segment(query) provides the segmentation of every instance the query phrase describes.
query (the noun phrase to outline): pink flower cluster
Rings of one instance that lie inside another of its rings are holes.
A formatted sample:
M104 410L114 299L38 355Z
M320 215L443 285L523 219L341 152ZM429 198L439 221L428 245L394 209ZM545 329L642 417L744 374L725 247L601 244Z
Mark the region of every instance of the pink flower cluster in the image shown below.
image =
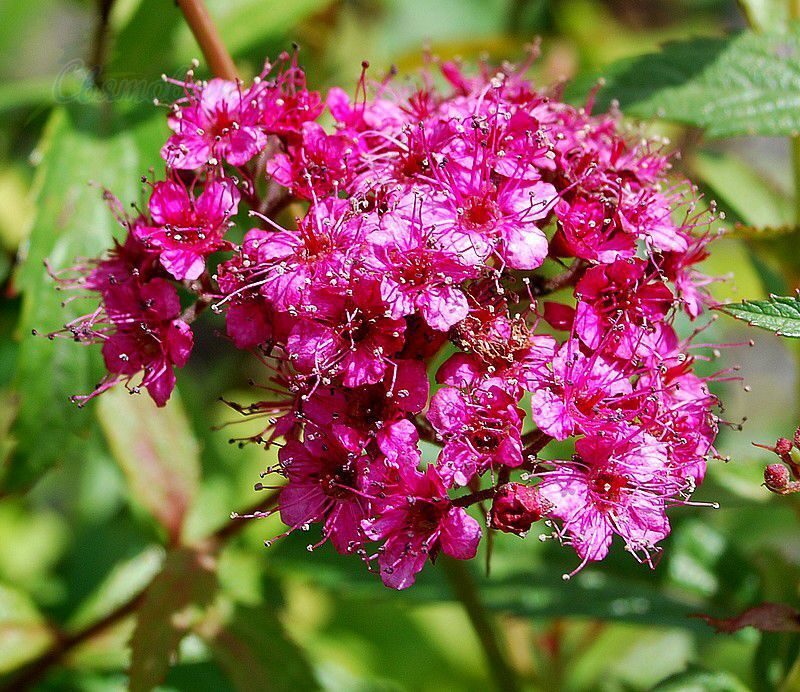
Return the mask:
M706 279L697 269L709 242L708 217L696 212L692 188L668 180L669 160L658 143L624 136L618 116L572 107L526 80L523 67L483 68L472 77L450 62L440 65L444 81L426 71L415 88L368 82L363 71L353 99L338 87L325 100L306 88L304 74L292 57L284 56L248 85L221 80L197 81L190 72L168 118L173 133L162 149L167 177L152 184L147 212L124 222L128 239L82 274L78 282L100 297L101 308L67 327L78 340L101 341L109 375L95 393L142 371L142 385L163 406L192 347L191 321L206 304L225 314L227 335L237 348L254 351L268 370L270 397L238 410L266 418L265 430L252 441L280 447L277 465L265 472L283 476L277 510L290 531L316 524L338 552L358 554L392 588L403 589L439 552L460 560L475 557L483 529L467 507L479 507L487 528L523 535L540 520L545 533L574 548L582 565L604 558L615 535L641 560L651 565L670 529L667 508L686 503L704 474L717 429L708 382L692 370L696 358L673 328L680 312L695 320L704 308ZM239 207L247 207L253 226L236 245L228 231L245 220ZM197 295L197 302L181 313L176 285ZM553 441L572 445L566 459L545 449ZM334 125L326 130L317 120L326 107ZM288 224L287 205L301 217Z

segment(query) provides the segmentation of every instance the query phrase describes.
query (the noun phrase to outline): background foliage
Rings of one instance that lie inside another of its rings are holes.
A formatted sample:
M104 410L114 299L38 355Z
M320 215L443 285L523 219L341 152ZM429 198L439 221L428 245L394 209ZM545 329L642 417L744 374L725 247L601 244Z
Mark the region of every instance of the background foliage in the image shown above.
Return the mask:
M482 646L441 569L428 569L410 592L390 593L358 564L326 549L309 556L304 535L293 535L265 549L262 542L281 531L275 520L232 524L227 517L265 500L252 485L270 458L262 450L228 445L241 428L213 429L236 418L215 396L248 401L247 379L258 374L258 363L225 347L210 320L169 406L157 415L149 400L114 391L81 411L66 403L70 394L89 391L99 375L97 352L30 334L57 328L84 307L78 302L63 306L41 262L63 267L108 245L116 227L99 188L109 188L125 202L139 200L139 176L155 165L166 130L163 113L151 100L175 97L158 78L162 72L178 76L199 52L175 5L165 0L0 0L0 468L0 688L179 690L483 690L492 686ZM597 100L603 108L616 99L628 115L647 119L647 130L669 136L684 154L674 162L726 211L730 236L719 242L707 271L730 277L715 288L718 298L762 300L800 287L792 167L800 121L800 34L787 0L368 0L209 0L208 5L243 74L257 73L262 61L298 40L313 87L354 83L365 57L378 76L395 63L403 74L421 65L423 44L442 57L515 59L534 36L543 36L544 57L532 68L542 84L574 76L566 96L581 103L599 74L607 78ZM489 577L478 560L471 566L479 599L524 690L800 690L798 632L762 633L751 628L720 636L693 613L727 617L765 600L797 605L800 572L797 498L771 496L759 485L766 455L749 444L790 433L798 420L798 355L795 344L764 332L756 335L756 346L724 351L722 365L738 366L751 391L735 380L717 388L727 407L719 447L730 463L714 462L698 499L719 501L722 509L677 508L664 560L653 573L620 552L566 584L560 576L576 559L554 545L495 535ZM800 335L796 300L740 307L747 319L780 321L766 326ZM752 331L725 316L709 328L709 341L747 342ZM92 73L104 84L102 92L90 87Z

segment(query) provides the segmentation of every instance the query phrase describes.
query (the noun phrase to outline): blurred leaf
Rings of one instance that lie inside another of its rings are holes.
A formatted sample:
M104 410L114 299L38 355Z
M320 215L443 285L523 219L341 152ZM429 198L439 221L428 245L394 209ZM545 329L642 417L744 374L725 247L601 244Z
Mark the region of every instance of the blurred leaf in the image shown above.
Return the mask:
M184 516L191 505L198 488L200 472L199 449L176 389L165 407L160 409L145 395L130 395L123 387L116 387L99 398L97 410L99 420L113 455L126 476L132 497L152 514L166 530L173 543L180 538Z
M143 98L152 100L157 94L148 91L164 88L159 76L165 71L174 67L175 40L174 35L184 20L180 10L175 3L165 3L161 0L141 0L136 10L114 39L111 48L106 71L107 78L115 79L119 88L136 88L142 91Z
M601 106L616 98L627 114L645 118L656 117L705 128L709 137L726 137L758 134L772 136L797 134L800 130L800 24L793 24L787 31L759 34L749 31L727 38L703 38L665 44L660 52L614 63L605 71L606 85L600 92L598 102ZM586 81L570 88L569 93L574 97L579 86L585 93Z
M195 630L207 641L215 657L240 692L307 690L319 689L311 668L302 651L286 634L273 609L266 605L251 607L236 606L221 600Z
M782 227L793 222L793 211L791 203L786 194L770 184L763 176L738 158L728 154L706 151L698 151L690 161L690 168L693 175L702 179L713 191L723 210L734 212L744 223L759 227Z
M35 658L48 648L54 639L54 634L27 596L6 586L0 585L0 673L7 673Z
M70 619L69 625L72 630L80 630L99 620L134 597L144 589L160 571L164 558L164 550L154 545L132 559L118 563L104 581L97 586Z
M81 453L83 438L92 430L93 416L67 405L69 395L90 391L99 378L99 349L84 348L68 339L52 341L31 334L31 330L49 331L93 308L78 300L63 308L54 284L42 267L47 258L57 270L73 265L79 257L95 256L109 246L116 223L102 199L100 190L88 186L91 179L113 190L124 200L136 199L140 175L158 156L158 141L163 138L164 126L160 113L153 108L121 117L106 103L66 106L53 111L35 159L40 161L34 184L36 211L29 240L20 252L23 261L15 282L24 295L19 330L21 340L16 379L21 404L13 433L19 443L13 460L2 469L5 489L18 489L31 484L42 472L70 455Z
M745 321L752 326L772 331L778 335L795 338L800 337L800 298L793 296L773 296L767 300L745 301L738 303L729 303L717 308L737 319Z
M633 574L618 570L607 563L600 569L583 572L566 583L561 576L573 566L568 555L552 558L548 554L548 559L537 565L517 566L510 570L497 562L493 568L493 576L486 578L476 563L473 573L484 604L488 608L527 617L580 617L646 624L671 625L701 631L705 628L702 623L689 619L688 615L708 605L704 600L693 596L682 597L680 593L668 593L661 589L648 571L635 564ZM286 536L271 547L270 567L286 573L300 574L314 583L330 589L340 598L374 598L387 597L389 592L374 575L366 572L362 566L325 548L315 551L311 559L301 546L310 542L306 534ZM403 599L409 603L451 601L454 595L437 566L427 565L413 588L390 597ZM518 554L520 563L532 562L520 548Z
M267 44L283 37L301 21L313 13L320 11L331 4L331 0L295 0L291 2L265 2L261 0L208 0L207 5L212 16L228 49L234 56L256 46ZM178 59L187 65L192 58L200 56L196 41L184 23L181 28L176 41L176 51ZM260 59L273 58L277 57L264 55ZM286 44L285 49L291 48Z
M671 676L654 687L652 692L749 692L749 688L742 683L731 674L724 672L714 672L693 666L687 671Z
M753 627L761 631L774 632L800 632L800 612L786 604L776 603L763 603L746 610L737 616L728 618L716 618L701 614L696 616L706 622L718 632L727 633L732 633L746 627Z
M196 610L207 606L213 601L217 588L217 584L212 557L189 549L179 549L168 553L162 570L155 578L145 593L144 600L138 611L136 624L131 641L130 689L134 692L149 691L163 681L181 640L192 626L196 617Z
M785 0L739 0L739 4L746 16L749 24L759 31L767 31L778 30L785 25L789 17L788 4Z

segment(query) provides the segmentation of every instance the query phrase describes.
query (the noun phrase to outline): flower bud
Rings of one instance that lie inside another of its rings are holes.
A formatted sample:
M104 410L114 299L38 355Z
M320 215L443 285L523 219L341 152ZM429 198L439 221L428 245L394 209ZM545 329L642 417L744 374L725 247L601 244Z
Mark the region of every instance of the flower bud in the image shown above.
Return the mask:
M502 486L495 495L490 513L490 523L491 527L505 532L523 535L529 530L532 524L540 519L550 508L548 503L540 497L538 488L524 485L519 483L509 483Z
M789 454L792 449L792 442L786 438L781 437L777 439L775 447L775 452L777 455L782 457Z
M764 471L764 483L768 490L780 494L784 494L787 490L790 484L790 474L788 468L784 465L780 463L776 463L767 466Z

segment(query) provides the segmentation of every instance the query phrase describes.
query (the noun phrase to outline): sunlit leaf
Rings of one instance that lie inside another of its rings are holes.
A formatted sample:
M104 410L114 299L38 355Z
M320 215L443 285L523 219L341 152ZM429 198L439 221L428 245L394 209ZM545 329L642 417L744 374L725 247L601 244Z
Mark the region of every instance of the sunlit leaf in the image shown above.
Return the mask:
M705 38L665 44L661 52L618 62L605 69L606 85L600 94L599 105L607 105L612 98L618 100L626 113L644 118L657 117L704 128L709 137L728 137L740 135L791 135L800 132L800 25L794 24L787 31L758 34L748 30L730 38ZM586 82L575 84L571 91L573 95L586 86Z
M102 428L114 457L120 465L128 481L132 497L152 514L166 530L173 541L180 537L184 517L197 491L200 472L199 449L176 390L166 406L160 409L145 395L130 395L122 386L105 393L98 402L97 412Z
M93 416L68 404L69 395L91 391L100 376L99 349L84 348L65 338L53 342L32 334L32 329L44 334L94 308L85 301L74 301L64 308L61 303L65 295L56 291L54 283L42 266L46 258L57 271L72 266L78 258L95 256L108 247L117 226L97 187L90 187L90 180L109 188L125 201L138 199L138 177L158 155L157 141L164 136L162 115L153 108L122 117L116 114L108 103L70 105L54 111L35 157L40 162L35 181L36 212L28 242L21 253L24 260L15 282L23 297L19 331L21 339L15 385L20 396L19 412L13 433L19 444L12 460L3 470L3 481L7 489L29 486L47 468L73 454L78 454L93 425Z
M749 692L749 688L731 674L724 672L709 671L698 667L692 667L687 671L671 676L654 687L652 692Z
M54 633L31 601L23 594L9 587L0 585L0 673L6 673L35 658L49 647L54 639Z
M737 319L745 321L752 326L771 331L778 335L795 338L800 337L800 299L795 296L773 296L767 300L743 301L739 303L730 303L720 307L719 309Z

